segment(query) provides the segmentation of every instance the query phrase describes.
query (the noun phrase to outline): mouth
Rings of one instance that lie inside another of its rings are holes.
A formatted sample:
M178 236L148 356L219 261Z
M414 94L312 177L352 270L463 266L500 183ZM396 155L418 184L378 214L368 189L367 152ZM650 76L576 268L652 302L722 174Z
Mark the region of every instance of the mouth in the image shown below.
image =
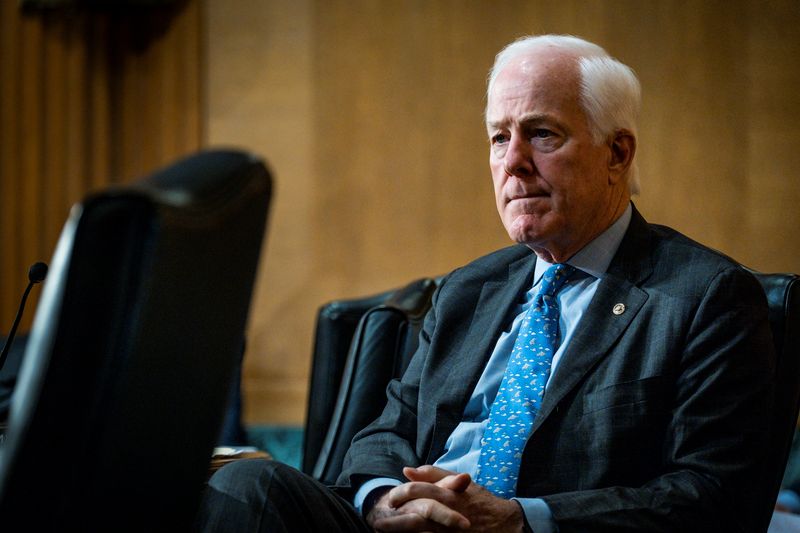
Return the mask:
M511 203L517 201L528 201L540 199L549 197L550 195L542 192L537 193L528 193L520 195L513 195L508 198L507 203Z

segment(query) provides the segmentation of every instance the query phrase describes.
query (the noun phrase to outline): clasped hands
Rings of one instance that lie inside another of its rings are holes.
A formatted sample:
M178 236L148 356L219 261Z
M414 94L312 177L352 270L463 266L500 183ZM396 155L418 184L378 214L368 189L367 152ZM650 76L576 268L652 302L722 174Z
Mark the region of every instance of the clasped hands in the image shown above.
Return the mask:
M402 472L410 481L387 491L376 503L367 516L367 522L375 531L388 532L451 532L460 531L523 532L524 522L521 506L517 502L497 497L473 481L469 474L452 472L428 465L416 468L405 467Z

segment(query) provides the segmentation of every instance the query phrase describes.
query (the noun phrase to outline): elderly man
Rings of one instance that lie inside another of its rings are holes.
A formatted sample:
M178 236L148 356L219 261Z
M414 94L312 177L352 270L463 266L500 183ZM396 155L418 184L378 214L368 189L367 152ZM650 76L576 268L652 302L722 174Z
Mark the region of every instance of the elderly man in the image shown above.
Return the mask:
M773 357L764 296L757 282L732 261L667 228L647 224L629 200L639 185L634 163L640 85L631 71L595 45L570 36L540 36L520 39L499 53L490 75L486 116L494 190L501 220L516 245L483 257L445 277L437 291L420 335L420 345L404 377L387 388L388 402L382 416L356 436L345 461L339 489L355 506L293 470L274 464L241 466L212 481L205 508L208 530L224 521L207 509L241 504L239 519L274 530L369 531L523 531L546 532L639 531L744 531L748 491L755 481L771 397Z

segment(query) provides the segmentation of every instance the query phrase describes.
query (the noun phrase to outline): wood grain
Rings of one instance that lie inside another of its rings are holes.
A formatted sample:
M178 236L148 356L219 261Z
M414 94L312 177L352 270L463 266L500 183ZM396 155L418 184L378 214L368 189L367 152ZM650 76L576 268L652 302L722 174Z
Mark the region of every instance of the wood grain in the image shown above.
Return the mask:
M70 206L81 199L87 192L112 183L134 179L201 147L201 77L202 11L199 1L189 1L172 10L99 11L54 10L21 14L16 2L0 2L0 333L9 330L27 280L26 270L33 261L49 261ZM39 290L33 292L19 331L29 330Z

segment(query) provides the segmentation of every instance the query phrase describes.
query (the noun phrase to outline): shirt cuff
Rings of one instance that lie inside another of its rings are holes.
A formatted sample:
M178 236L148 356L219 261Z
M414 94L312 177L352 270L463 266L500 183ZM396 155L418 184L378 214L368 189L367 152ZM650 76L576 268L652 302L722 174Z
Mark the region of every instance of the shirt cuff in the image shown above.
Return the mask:
M358 513L364 518L366 518L366 514L370 511L375 502L373 501L364 509L364 505L368 498L372 492L382 488L389 488L400 485L401 481L391 478L373 478L361 485L353 499L353 504Z
M558 527L547 504L541 498L511 498L521 505L527 524L534 533L558 533Z

